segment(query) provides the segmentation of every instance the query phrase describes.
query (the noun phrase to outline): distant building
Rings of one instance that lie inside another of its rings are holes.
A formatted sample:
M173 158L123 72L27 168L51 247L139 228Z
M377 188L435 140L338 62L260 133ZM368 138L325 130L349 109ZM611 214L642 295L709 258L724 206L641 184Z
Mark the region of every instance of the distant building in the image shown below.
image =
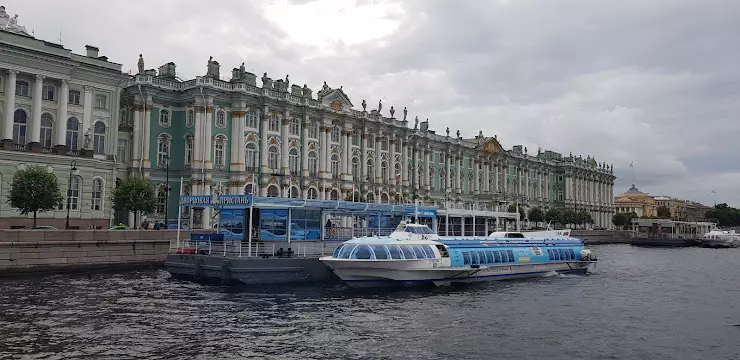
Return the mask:
M614 199L616 213L625 213L625 214L634 212L638 217L653 217L657 216L657 207L656 200L647 193L642 192L637 189L634 184L627 192L621 194Z
M706 215L707 211L711 210L713 208L694 201L684 200L684 207L686 215L686 221L707 221Z
M64 200L56 210L39 214L40 224L63 228L68 213L71 227L108 227L113 214L110 198L119 168L116 163L119 96L122 83L121 65L108 61L105 56L99 56L97 47L87 46L87 55L77 55L60 45L36 39L22 26L17 24L17 17L10 18L4 7L0 7L0 119L1 124L0 169L0 228L18 227L31 224L31 219L22 216L6 202L13 175L18 169L28 165L40 165L46 167L58 177ZM70 177L73 160L79 172Z
M657 207L666 207L670 212L670 218L675 220L687 221L687 216L685 202L684 200L681 200L674 197L664 196L655 196L654 198L656 202Z

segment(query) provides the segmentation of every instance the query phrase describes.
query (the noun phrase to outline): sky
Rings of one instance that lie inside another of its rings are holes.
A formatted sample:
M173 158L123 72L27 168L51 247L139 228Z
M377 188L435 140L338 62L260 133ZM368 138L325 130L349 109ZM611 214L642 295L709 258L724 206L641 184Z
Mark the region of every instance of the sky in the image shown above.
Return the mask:
M18 22L41 39L61 44L82 55L87 44L99 47L101 55L135 73L138 55L142 53L148 70L175 61L179 78L188 80L205 74L209 55L220 63L222 77L244 62L248 71L277 79L289 74L291 83L319 90L324 81L333 88L343 87L357 109L364 98L372 109L382 98L385 115L392 104L399 114L407 106L410 118L430 119L430 127L441 134L448 125L453 133L459 128L463 137L496 135L506 149L522 143L533 154L540 148L587 157L613 164L616 176L615 195L627 190L634 181L641 191L711 204L723 201L740 208L740 100L740 48L736 45L740 27L740 2L731 0L479 0L266 0L262 1L212 0L103 1L95 0L5 0L8 14L19 14Z

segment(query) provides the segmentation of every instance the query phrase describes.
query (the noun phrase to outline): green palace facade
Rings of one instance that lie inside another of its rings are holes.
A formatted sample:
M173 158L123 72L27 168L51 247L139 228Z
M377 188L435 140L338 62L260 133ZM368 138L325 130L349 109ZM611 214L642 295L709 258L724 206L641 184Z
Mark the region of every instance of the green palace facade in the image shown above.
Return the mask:
M448 208L505 211L511 203L524 207L571 207L589 210L597 227L609 228L613 211L613 168L590 157L563 156L558 152L538 150L534 155L520 145L505 150L496 136L487 136L481 131L474 137L463 137L458 129L452 135L449 128L440 133L432 130L428 121L420 122L416 116L412 119L405 108L397 109L380 102L370 107L363 99L358 108L341 88L332 88L326 83L316 92L307 86L291 84L289 78L274 80L265 74L260 78L241 67L232 69L230 80L221 80L219 62L208 60L205 75L185 82L176 78L174 62L147 71L140 56L138 74L131 77L121 91L119 137L131 145L123 156L130 172L140 172L154 180L158 190L158 210L148 218L168 218L172 221L178 217L177 195L238 194L248 193L264 196L381 202L411 202L415 199L437 203ZM213 226L218 221L210 209L183 209L182 218L194 228ZM167 197L165 184L169 181L171 192Z

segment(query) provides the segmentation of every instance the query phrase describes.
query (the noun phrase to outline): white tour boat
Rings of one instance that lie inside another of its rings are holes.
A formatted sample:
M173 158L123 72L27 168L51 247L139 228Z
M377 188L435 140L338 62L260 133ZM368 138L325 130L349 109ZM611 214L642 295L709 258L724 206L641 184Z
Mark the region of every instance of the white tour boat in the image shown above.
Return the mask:
M740 234L736 233L735 230L722 230L715 228L703 235L701 240L702 244L702 247L715 248L735 248L740 247Z

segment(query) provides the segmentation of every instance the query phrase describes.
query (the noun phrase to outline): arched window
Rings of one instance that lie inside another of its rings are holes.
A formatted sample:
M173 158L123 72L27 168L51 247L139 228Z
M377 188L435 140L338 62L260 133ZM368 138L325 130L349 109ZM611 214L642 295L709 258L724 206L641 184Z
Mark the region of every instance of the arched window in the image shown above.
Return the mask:
M245 194L252 194L256 192L256 189L254 185L255 184L249 183L247 184L246 185L244 191Z
M291 122L290 129L290 134L293 135L300 135L300 123L297 119L293 119Z
M332 189L330 193L330 200L339 200L339 190L335 189Z
M268 152L268 167L272 170L277 172L280 168L280 151L278 147L274 145L269 147Z
M170 114L168 110L162 109L160 111L160 117L159 122L161 126L165 127L169 127L170 125Z
M274 114L269 117L268 126L269 131L274 132L279 132L280 130L280 116L278 115L274 115Z
M331 155L331 172L333 177L337 178L341 175L340 168L339 154L335 153Z
M13 136L13 140L15 144L23 145L27 145L27 136L26 138L27 130L27 113L23 110L19 109L14 111Z
M78 176L74 176L71 178L71 182L69 186L68 203L68 209L73 210L79 210L80 200L81 178Z
M446 180L446 175L444 171L440 171L439 174L439 186L441 190L443 190L447 187Z
M47 148L51 148L52 144L53 130L53 120L52 116L48 113L44 113L41 117L40 132L40 143L42 147Z
M338 126L334 126L332 129L331 134L331 141L337 143L341 142L340 141L340 137L341 131L339 127Z
M360 169L359 160L357 157L353 157L352 160L352 170L353 180L355 181L359 181L361 180Z
M225 165L225 156L226 138L222 135L216 135L214 143L214 167L218 169L223 169Z
M106 125L101 121L95 122L94 129L93 148L94 154L102 155L105 154L105 141Z
M309 175L312 177L317 177L318 175L318 164L317 153L314 151L310 151L308 154L308 165Z
M246 127L253 128L257 128L258 121L259 117L258 116L258 112L254 110L251 110L247 112L246 117Z
M69 150L76 151L78 148L78 144L80 123L78 119L74 117L68 118L66 129L66 143L65 141L66 146Z
M389 203L389 197L387 193L382 193L380 197L381 202L384 203Z
M295 186L291 186L289 192L289 197L292 198L300 198L300 190L299 188Z
M245 152L246 160L246 166L248 171L256 171L257 167L258 167L257 162L257 148L256 144L250 142L246 144L246 154Z
M318 137L318 124L315 122L313 122L309 127L309 138L317 139Z
M296 176L300 174L300 163L299 158L298 149L292 147L289 151L289 168L292 175Z
M277 186L275 185L270 185L267 189L267 197L279 197L279 190Z
M157 163L159 167L165 167L166 163L169 159L170 152L171 138L168 134L160 134L157 139L158 144L157 149Z
M186 127L193 127L194 125L194 110L191 109L187 111L186 123Z
M226 113L223 111L221 110L217 112L216 122L216 126L219 127L225 127L226 123Z
M314 200L318 199L318 193L317 189L313 188L309 188L307 192L307 199Z
M193 137L189 134L187 134L185 140L185 157L184 162L186 166L188 166L192 164L193 157L194 145Z
M158 214L160 214L164 215L166 206L166 202L167 198L165 190L162 188L160 188L157 193L157 204L155 212Z
M394 169L394 175L393 173L394 179L402 174L401 164L399 162L395 162Z
M366 196L366 202L374 202L375 194L373 192L369 192Z
M372 160L370 159L368 159L366 164L367 168L367 174L368 178L367 180L371 182L374 182L374 177L375 179L374 172L374 164Z
M94 178L92 185L92 193L91 210L102 210L103 188L103 181L99 178Z
M382 161L381 164L381 182L384 182L388 177L387 178L388 172L388 168L387 163L386 161Z

